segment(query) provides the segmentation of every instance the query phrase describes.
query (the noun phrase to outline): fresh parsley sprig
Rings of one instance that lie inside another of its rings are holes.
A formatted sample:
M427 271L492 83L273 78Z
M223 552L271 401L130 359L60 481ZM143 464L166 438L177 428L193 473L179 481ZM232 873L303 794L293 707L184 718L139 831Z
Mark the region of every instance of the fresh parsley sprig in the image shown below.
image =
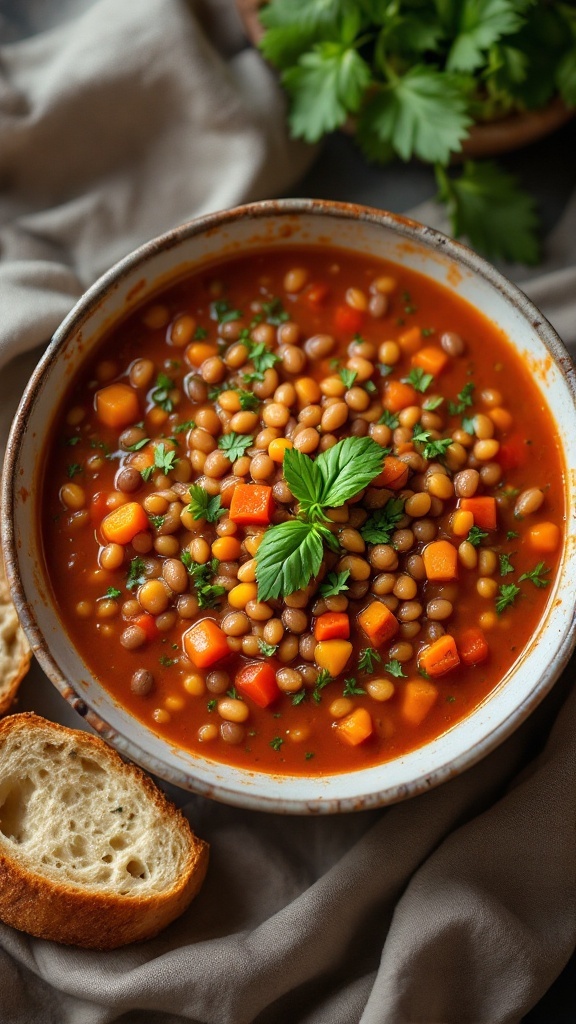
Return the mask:
M404 515L404 498L390 498L382 509L378 509L372 512L366 521L360 528L361 535L367 543L376 544L389 544L393 533L396 529L398 524Z
M204 519L208 522L212 523L216 523L220 517L224 515L226 510L221 507L221 499L220 495L211 496L202 488L196 484L192 484L189 489L191 499L190 503L187 507L186 511L190 513L195 520Z
M243 456L248 448L252 446L254 439L252 435L247 435L231 432L227 434L221 435L218 441L218 446L227 456L230 462L234 462Z
M319 573L323 557L325 544L338 551L338 543L329 527L325 510L341 506L368 485L383 470L384 450L370 438L348 437L318 455L315 460L295 449L287 450L283 462L284 477L299 505L296 517L271 527L266 532L256 555L258 591L258 599L262 601L287 595L306 586L311 578Z

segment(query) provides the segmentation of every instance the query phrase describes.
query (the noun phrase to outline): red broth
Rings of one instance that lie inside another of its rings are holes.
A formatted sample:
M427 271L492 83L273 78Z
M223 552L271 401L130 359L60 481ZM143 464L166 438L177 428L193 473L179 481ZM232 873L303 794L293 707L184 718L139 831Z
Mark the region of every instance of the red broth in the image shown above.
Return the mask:
M484 701L513 665L537 628L559 560L564 520L563 466L552 422L528 371L499 329L461 298L415 272L365 256L313 248L263 252L222 262L174 285L128 317L107 336L65 399L48 447L44 494L43 544L48 572L64 625L92 672L115 699L154 732L208 758L267 772L314 774L354 770L400 756L445 732ZM285 570L286 556L265 574L263 538L284 536L285 524L310 520L284 478L282 461L316 469L345 438L352 438L344 499L318 517L333 540L322 539L321 567L312 578L309 549L298 548L299 568L277 596L264 596ZM361 471L368 451L381 459L379 471L358 493L351 493L349 464Z

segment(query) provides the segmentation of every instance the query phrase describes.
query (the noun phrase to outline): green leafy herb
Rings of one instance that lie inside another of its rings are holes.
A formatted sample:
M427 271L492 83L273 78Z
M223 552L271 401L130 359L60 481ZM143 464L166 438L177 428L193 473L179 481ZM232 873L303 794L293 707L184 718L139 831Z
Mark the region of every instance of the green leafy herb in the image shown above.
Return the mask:
M242 698L238 693L235 687L232 687L226 691L226 695L232 699L238 700L242 700Z
M377 394L377 388L375 384L372 380L366 380L363 385L365 390L370 394Z
M439 407L443 402L444 400L442 396L432 396L424 400L422 406L423 410L428 411L433 411Z
M207 709L209 713L213 712L216 708L217 706L217 699L215 698L211 698L207 703Z
M81 437L76 435L67 439L64 441L65 445L74 447L75 446L81 441Z
M245 454L246 450L253 445L254 439L252 435L237 434L233 431L228 434L221 435L218 441L218 447L225 452L230 462L234 462Z
M426 372L420 367L413 367L406 378L402 378L404 382L410 383L414 387L416 391L423 393L426 391L434 379L434 375Z
M69 479L72 479L83 471L81 464L72 463L67 466L67 475Z
M381 656L376 649L370 647L365 649L361 650L358 661L358 670L371 674L374 670L375 664L381 661Z
M500 572L500 576L504 576L514 572L515 570L513 565L510 560L510 556L506 553L501 553L499 556Z
M190 576L196 591L199 607L203 609L215 608L219 605L221 596L226 592L224 587L218 584L214 585L211 581L217 573L219 563L218 559L213 558L210 562L202 564L194 562L189 551L185 550L181 555L181 560Z
M506 534L506 540L510 540L518 538L519 535L517 531L512 530L508 530Z
M159 664L163 667L171 667L177 663L177 659L172 658L166 655L161 655L159 658Z
M333 680L329 673L326 669L322 669L318 675L312 693L312 697L315 703L319 704L321 700L321 694L323 689Z
M342 382L345 386L348 389L352 387L357 377L357 372L353 370L345 368L341 368L339 371L339 376Z
M462 430L472 436L474 435L474 423L473 418L463 416L461 423Z
M234 389L239 399L241 410L245 411L246 410L252 411L258 408L260 404L260 399L251 391L241 389Z
M202 488L196 484L192 484L189 489L191 501L186 510L190 513L195 520L204 519L208 522L212 523L216 523L220 517L224 515L226 510L221 507L221 499L220 495L211 496Z
M277 736L270 741L270 746L276 751L280 751L284 741L281 737Z
M390 544L391 537L399 522L404 517L404 498L390 498L382 509L375 510L369 515L367 520L360 528L361 535L367 543L376 544Z
M476 526L472 526L469 531L466 540L475 547L478 547L480 545L481 541L488 537L488 532L483 530Z
M262 310L268 323L277 326L291 319L289 313L285 310L281 301L277 296L268 301L262 303Z
M436 459L441 460L445 457L447 449L453 444L452 438L446 438L428 441L425 445L422 453L424 458L430 461Z
M193 340L198 341L204 340L208 335L207 329L199 325L196 328L193 335Z
M139 441L127 447L127 451L135 452L140 450L146 446L150 442L150 438L144 437Z
M302 703L306 699L307 695L307 691L303 688L296 693L292 695L291 702L295 707Z
M272 657L276 652L278 648L277 643L276 645L270 644L266 642L260 637L258 641L258 646L260 651L264 656L268 657Z
M165 474L170 473L175 467L177 460L176 452L172 449L167 448L163 441L154 446L154 467Z
M327 575L325 581L319 586L319 595L324 598L336 596L344 591L348 590L347 581L350 574L350 570L345 570L339 573L335 571L331 572Z
M351 677L344 680L343 696L346 697L365 694L366 690L361 686L359 686L355 678Z
M150 480L153 474L155 468L153 465L144 468L140 472L142 478L146 483Z
M105 599L115 599L121 597L121 591L111 585L107 590L104 596Z
M389 429L393 430L399 427L399 420L397 416L388 410L386 408L378 421L379 424L383 424L389 427Z
M408 315L412 314L417 312L417 308L414 304L411 296L408 291L404 291L401 296L403 304L404 312Z
M210 304L210 313L213 319L217 320L221 324L241 319L243 315L242 311L232 308L226 300L216 300Z
M450 415L462 415L473 403L473 393L475 389L474 382L468 381L457 395L458 401L456 402L449 401L448 406L448 411Z
M157 377L154 389L151 392L150 396L153 403L168 413L172 412L174 408L174 404L170 396L175 386L173 380L164 373L160 373Z
M145 573L145 564L142 558L137 556L132 559L129 566L126 585L128 590L132 590L136 589L145 582L146 578Z
M173 434L179 434L196 428L196 424L193 420L189 420L179 424L173 428Z
M256 556L259 601L285 596L307 585L311 577L318 575L322 561L325 543L334 550L338 550L337 542L327 524L325 509L339 507L365 487L381 472L384 456L383 450L370 438L348 437L323 452L314 460L295 449L286 451L283 464L284 477L299 505L297 517L267 529Z
M245 382L259 381L260 382L264 380L265 371L274 367L280 361L280 357L267 348L263 342L255 343L248 336L242 340L248 349L249 359L254 368L254 372L242 374Z
M406 677L401 664L397 659L392 659L383 666L385 671L386 671L394 677L397 678L404 678Z
M307 751L304 756L307 761L311 759L315 756L314 752Z
M522 574L519 578L519 583L526 580L532 582L536 587L541 588L548 586L551 580L545 578L550 572L549 568L545 566L545 562L541 561L530 571Z
M393 366L387 364L381 363L377 363L376 366L377 369L380 374L380 376L385 377L389 376L393 371Z
M163 526L165 519L165 515L149 515L149 519L152 524L157 531Z
M496 600L496 610L499 615L507 608L513 605L520 591L519 587L513 583L508 584L502 584L499 588Z

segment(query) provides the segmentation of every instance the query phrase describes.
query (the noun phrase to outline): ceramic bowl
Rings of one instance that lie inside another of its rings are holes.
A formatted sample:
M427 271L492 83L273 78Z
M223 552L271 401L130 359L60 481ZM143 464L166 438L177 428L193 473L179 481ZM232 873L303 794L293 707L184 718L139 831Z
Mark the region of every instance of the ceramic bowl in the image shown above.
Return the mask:
M528 716L552 686L567 661L573 645L576 584L573 517L576 504L576 473L566 471L566 504L572 523L558 573L536 636L509 673L481 706L439 738L389 763L352 772L319 777L282 777L226 766L180 749L158 736L118 705L91 675L58 617L44 570L38 527L41 511L41 478L46 434L70 380L108 328L177 275L200 268L205 261L266 246L329 244L390 259L435 279L481 309L500 327L533 370L534 378L556 426L566 467L576 467L575 375L570 358L556 334L531 302L487 263L465 247L424 226L379 210L313 200L285 200L265 202L200 218L157 238L121 261L86 292L58 330L26 389L10 435L3 487L3 535L8 574L19 615L40 664L65 699L120 752L158 776L184 788L226 802L250 808L289 813L324 813L376 807L415 795L454 776L489 753Z

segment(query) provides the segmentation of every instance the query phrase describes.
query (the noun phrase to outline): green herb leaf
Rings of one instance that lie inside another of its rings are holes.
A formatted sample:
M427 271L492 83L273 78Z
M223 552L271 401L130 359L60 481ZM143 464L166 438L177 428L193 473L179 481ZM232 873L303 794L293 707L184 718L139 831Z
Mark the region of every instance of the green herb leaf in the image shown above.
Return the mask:
M439 407L443 402L444 400L442 396L431 396L424 401L422 405L423 410L428 411L433 411Z
M473 405L473 395L475 388L474 382L468 381L457 395L458 402L448 401L448 411L450 415L461 415L469 407Z
M367 692L363 687L359 686L355 678L351 677L344 680L343 696L346 697L365 694Z
M280 751L284 741L281 737L277 736L270 741L270 746L276 751Z
M268 323L274 326L278 326L290 319L290 315L284 308L280 298L275 297L268 301L262 303L262 310Z
M199 325L196 328L193 335L193 340L198 341L204 340L208 335L207 329Z
M478 547L480 545L481 541L488 537L488 532L483 530L476 526L472 526L469 531L466 540L475 547Z
M276 652L278 648L277 643L276 645L270 644L266 642L261 638L259 638L258 643L259 649L262 654L267 657L272 657Z
M516 178L501 169L492 160L481 163L466 161L459 177L448 175L445 170L437 165L436 172L439 189L439 196L447 205L455 235L467 237L474 246L490 257L528 264L536 264L539 258L540 247L537 235L538 221L533 198L520 188Z
M505 36L517 32L524 22L520 12L517 0L463 0L455 7L458 11L456 34L448 54L446 66L449 71L473 72L485 63L485 55L491 46Z
M211 698L207 703L207 709L209 713L213 712L216 708L217 706L217 699L215 698Z
M338 375L345 386L348 389L352 387L357 377L357 372L346 368L341 368Z
M157 406L169 413L173 411L174 405L170 395L175 386L174 381L164 373L160 373L157 377L155 386L150 395L152 402Z
M349 589L346 582L350 574L350 570L345 570L339 573L334 571L327 574L325 581L319 586L319 596L325 598L335 596Z
M374 670L375 663L382 661L381 656L376 649L370 647L365 649L361 650L358 662L358 670L371 674Z
M501 553L499 556L500 572L500 576L504 576L514 572L515 570L513 565L510 560L510 556L506 553Z
M139 441L134 444L127 447L127 451L135 452L140 450L150 443L150 438L146 437Z
M172 658L166 655L161 655L159 659L159 664L163 667L171 667L177 663L177 659Z
M424 393L433 381L434 377L433 374L427 373L420 367L413 367L406 378L402 378L404 382L410 383L417 391Z
M175 467L177 460L177 456L175 451L171 449L167 449L165 444L162 442L154 445L154 468L159 469L162 473L167 474Z
M210 304L210 313L213 319L217 320L221 324L237 320L242 319L243 315L242 311L232 308L226 300L216 300Z
M333 679L326 669L322 669L318 675L314 687L312 694L312 697L315 703L320 704L322 691Z
M239 398L240 406L242 411L253 411L258 408L262 401L252 392L238 388L234 389Z
M295 67L288 68L282 75L282 81L291 98L290 123L293 135L304 139L308 142L317 142L326 132L330 132L342 125L349 113L357 112L372 77L369 66L354 48L341 42L324 41L315 44L311 50L301 55Z
M186 510L190 513L195 520L204 519L208 522L212 523L216 523L220 517L224 515L226 511L221 505L221 495L211 496L197 484L192 484L189 489L191 500Z
M331 508L339 507L366 487L382 470L384 459L384 450L370 438L347 437L320 454L315 462L323 481L322 489L319 499L321 505Z
M442 460L445 457L447 449L453 444L452 438L447 438L428 441L424 447L422 453L424 458L430 461L436 459Z
M104 596L105 599L115 599L121 597L121 591L117 588L110 586L107 590Z
M219 560L214 558L208 563L195 563L189 551L185 550L181 555L181 560L190 576L196 592L200 609L210 609L219 606L221 596L227 592L223 586L211 584L211 581L217 572L219 564Z
M247 382L264 380L265 371L274 367L280 361L280 357L267 348L263 342L255 343L248 337L242 341L248 349L250 361L254 367L254 373L247 373L243 374L243 379Z
M253 445L254 439L252 435L244 435L231 432L228 434L221 435L218 441L218 447L225 452L230 462L234 462L245 454L246 450Z
M379 424L383 424L389 427L389 429L393 430L399 427L399 420L397 416L388 410L386 408L378 421Z
M406 675L403 670L402 665L397 659L392 659L383 666L384 670L396 678L406 678Z
M320 525L293 519L279 524L266 531L257 553L258 600L263 601L281 596L286 596L306 586L312 576L318 575L323 555L323 546Z
M132 559L129 566L126 585L128 590L135 590L146 581L145 569L145 564L142 558L137 556Z
M404 517L404 498L390 498L382 509L375 510L369 515L367 520L360 528L361 535L367 543L376 544L390 544L391 537L399 522Z
M75 475L81 474L83 470L80 464L73 463L67 466L67 475L69 479L73 479Z
M508 584L502 584L499 588L496 600L496 608L497 614L501 614L505 609L513 605L520 591L519 587L513 583Z
M179 424L173 428L173 434L179 434L190 430L195 429L196 425L193 420L189 420Z
M526 580L532 582L536 587L541 588L548 586L550 584L550 580L544 577L551 572L542 560L530 571L522 574L519 578L519 583Z
M158 530L162 527L164 523L165 517L164 515L149 515L148 517L150 521L156 530Z

